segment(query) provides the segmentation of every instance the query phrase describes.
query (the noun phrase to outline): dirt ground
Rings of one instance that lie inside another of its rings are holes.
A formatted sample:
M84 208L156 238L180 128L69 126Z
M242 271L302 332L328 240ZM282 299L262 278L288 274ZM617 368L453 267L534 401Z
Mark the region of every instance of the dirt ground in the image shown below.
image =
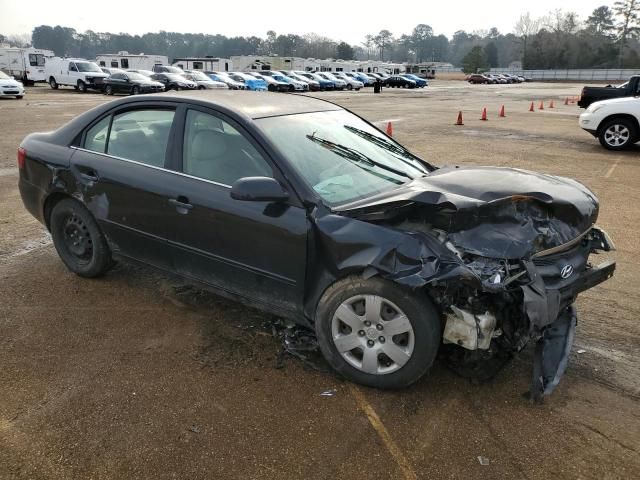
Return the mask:
M640 147L625 153L609 153L577 126L578 107L562 105L566 96L579 94L581 84L539 84L471 86L459 81L435 81L425 90L322 94L383 127L391 120L395 137L426 159L438 165L505 165L573 177L591 187L602 201L599 223L617 244L618 271L612 280L583 294L578 301L580 320L570 366L558 389L543 405L533 406L520 395L528 389L532 360L530 348L517 358L490 384L474 385L437 364L417 385L404 391L382 392L351 385L329 373L314 371L292 357L278 366L279 343L262 326L268 316L185 286L180 281L140 267L120 265L101 280L83 280L65 270L42 227L24 211L17 188L16 147L27 133L53 129L91 107L110 99L102 95L35 87L20 101L0 99L0 479L205 478L252 479L399 478L611 479L640 477L640 241ZM464 126L453 126L459 109L464 113ZM482 107L488 107L489 122L479 121ZM507 118L498 118L499 106L505 105ZM537 110L540 100L545 100L545 111ZM537 111L527 112L533 100ZM334 388L335 395L320 395Z

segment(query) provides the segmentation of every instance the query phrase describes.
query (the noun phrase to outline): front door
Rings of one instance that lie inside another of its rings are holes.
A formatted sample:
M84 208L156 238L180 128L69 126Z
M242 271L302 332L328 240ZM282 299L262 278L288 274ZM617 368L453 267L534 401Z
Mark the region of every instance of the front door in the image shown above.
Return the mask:
M176 199L176 209L183 212L179 217L175 240L185 246L177 270L187 276L192 277L276 310L300 314L302 307L303 293L306 268L306 248L309 223L304 209L291 203L248 202L235 200L230 197L231 185L240 178L252 176L268 176L278 178L266 155L236 123L204 109L188 109L185 116L182 157L183 175L180 180L179 195Z

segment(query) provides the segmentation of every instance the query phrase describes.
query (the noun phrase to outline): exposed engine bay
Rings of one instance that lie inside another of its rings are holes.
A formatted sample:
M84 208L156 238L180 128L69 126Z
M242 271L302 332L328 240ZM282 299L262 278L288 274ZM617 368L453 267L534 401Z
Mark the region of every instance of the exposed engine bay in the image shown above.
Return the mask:
M537 343L529 398L537 403L554 390L566 368L577 322L574 304L578 294L610 278L615 270L614 261L594 266L588 261L591 254L615 249L607 234L594 226L598 211L598 200L585 186L571 180L512 169L482 168L450 169L444 168L421 180L415 190L363 204L355 204L335 215L318 216L317 224L324 234L345 245L345 258L335 260L341 269L353 262L367 262L364 276L380 275L415 289L424 289L440 310L443 324L442 351L451 367L463 375L483 380L492 377L513 354L522 350L531 339ZM380 248L380 236L386 236L388 249ZM368 237L376 237L377 243L369 245ZM360 220L356 229L351 219Z

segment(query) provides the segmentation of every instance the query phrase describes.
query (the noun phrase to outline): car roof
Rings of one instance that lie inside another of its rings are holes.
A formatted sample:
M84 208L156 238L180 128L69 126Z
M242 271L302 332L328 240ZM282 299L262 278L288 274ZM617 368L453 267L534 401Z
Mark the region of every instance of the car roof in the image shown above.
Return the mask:
M330 102L305 95L263 92L258 100L255 95L246 94L248 92L230 91L214 91L200 90L200 91L173 93L165 93L160 98L166 99L168 95L207 103L240 113L252 119L268 117L325 111L335 111L342 110L341 107ZM152 96L148 95L144 97L148 99Z

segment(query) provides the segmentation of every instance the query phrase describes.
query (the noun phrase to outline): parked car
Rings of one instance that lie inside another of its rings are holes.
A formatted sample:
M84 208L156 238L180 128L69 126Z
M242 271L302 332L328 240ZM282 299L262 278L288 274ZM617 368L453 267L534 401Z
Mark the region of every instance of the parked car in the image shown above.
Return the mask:
M214 80L201 71L185 70L185 78L189 79L197 84L197 88L201 90L206 89L223 89L225 90L229 88L226 83Z
M198 85L194 82L186 78L182 75L174 73L154 73L150 78L155 81L159 82L164 85L165 91L174 90L194 90L198 88Z
M334 86L334 89L339 90L344 90L347 86L347 82L343 80L338 78L329 72L316 72L316 75L329 81L333 82Z
M401 74L400 76L406 78L415 82L417 87L420 88L424 88L424 87L428 86L428 81L415 75L411 74Z
M414 81L399 75L394 75L384 80L383 84L387 87L396 88L409 88L411 89L416 88L416 82Z
M286 90L290 92L297 91L309 91L309 85L305 82L301 82L297 80L291 78L285 75L279 71L275 71L269 70L267 71L262 71L259 73L263 76L267 76L279 82L288 84L288 89Z
M274 92L286 92L293 91L292 85L282 81L274 79L274 78L268 75L264 76L259 73L255 72L247 72L248 75L263 80L267 85L267 90Z
M321 89L320 84L318 81L311 78L307 78L297 74L292 71L279 71L284 75L295 80L305 83L308 85L310 91L318 91Z
M495 83L491 78L482 74L472 74L468 76L467 76L466 80L470 83L473 84L484 84ZM505 82L506 84L506 79Z
M260 79L242 72L232 72L228 75L233 79L244 84L247 90L258 91L265 91L269 89L267 83L264 79Z
M24 85L20 81L16 80L12 77L1 71L0 72L0 97L13 96L17 99L22 99L25 93Z
M332 74L339 79L345 81L347 90L354 90L358 91L365 86L362 82L348 75L344 72L337 72Z
M577 105L581 108L586 108L596 101L604 100L616 98L640 96L640 75L630 77L628 81L620 85L616 86L609 85L605 87L592 87L586 86L582 89L580 98Z
M151 77L154 73L154 72L150 70L138 69L129 69L125 71L129 72L138 73L143 75L147 77Z
M124 72L120 73L115 73L111 75L104 80L104 93L111 96L115 93L126 93L131 95L135 95L143 93L158 93L164 91L165 88L163 83L154 80L141 74L133 72Z
M229 89L236 90L245 90L245 84L237 81L232 78L225 72L215 72L209 71L204 73L209 76L212 80L222 82L226 84Z
M346 72L346 75L351 77L363 83L364 86L372 86L374 82L374 80L365 74L361 72Z
M332 103L309 97L288 95L251 96L241 92L202 92L175 96L128 97L97 106L53 132L29 134L18 149L19 190L26 209L50 230L54 246L66 268L84 278L105 275L116 260L132 259L182 276L225 296L314 329L323 354L333 368L352 381L379 388L404 388L427 373L440 349L444 361L476 372L523 349L529 339L536 342L531 398L537 401L554 390L566 368L577 324L576 296L612 277L616 262L590 265L590 253L614 249L606 234L595 226L600 206L595 194L575 180L517 169L468 166L439 168L423 160L361 118ZM606 295L605 289L591 295Z
M51 57L46 60L45 67L45 77L47 81L52 89L57 89L61 86L72 86L77 90L83 93L90 89L103 91L103 81L109 75L102 71L98 65L94 62L82 59Z
M296 71L295 73L305 78L318 82L321 91L330 90L335 90L335 83L332 81L318 75L318 74L311 72Z
M163 65L162 65L157 64L153 66L153 72L156 73L172 73L181 75L184 74L184 70L181 68L173 66Z
M640 97L625 97L599 101L591 104L580 117L579 122L580 126L599 140L602 146L607 149L617 151L627 149L640 140Z

